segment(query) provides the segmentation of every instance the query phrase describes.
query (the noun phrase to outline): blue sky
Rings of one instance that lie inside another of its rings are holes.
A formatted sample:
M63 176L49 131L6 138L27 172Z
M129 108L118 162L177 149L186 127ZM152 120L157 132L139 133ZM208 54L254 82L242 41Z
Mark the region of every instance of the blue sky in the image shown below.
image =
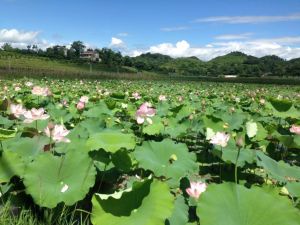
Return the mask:
M291 58L300 57L300 0L294 0L238 0L211 0L207 1L195 0L153 0L149 1L137 0L98 0L74 1L66 0L62 1L54 0L0 0L0 43L9 42L16 46L25 46L29 43L35 43L44 48L54 44L61 44L66 45L75 40L81 40L89 46L94 47L110 47L121 50L123 54L136 55L145 52L157 52L177 57L195 55L204 60L236 50L240 50L252 55L261 56L268 54L276 54L287 59Z

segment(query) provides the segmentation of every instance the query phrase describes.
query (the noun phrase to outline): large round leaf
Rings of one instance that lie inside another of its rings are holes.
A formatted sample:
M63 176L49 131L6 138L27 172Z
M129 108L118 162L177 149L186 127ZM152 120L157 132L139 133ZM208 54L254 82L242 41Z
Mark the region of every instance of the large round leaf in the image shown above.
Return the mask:
M55 207L58 203L63 202L67 205L72 205L85 197L89 190L94 184L95 180L96 170L93 165L93 161L88 157L87 153L80 151L70 151L64 156L60 157L47 153L39 155L34 162L30 163L27 168L24 177L24 183L26 187L26 192L30 194L38 205L50 208Z
M201 225L278 225L300 225L300 217L299 210L293 207L291 203L287 198L279 196L277 193L265 191L261 188L255 187L248 189L243 186L227 183L219 185L214 184L209 186L207 190L201 196L198 201L197 214L200 219Z
M125 191L120 194L122 195L114 194L110 196L96 195L95 194L92 200L93 207L91 220L92 220L93 225L119 225L123 224L130 225L163 225L166 219L171 215L173 207L173 196L170 194L168 186L162 182L147 180L148 181L134 183L131 191L129 192Z
M136 143L135 140L135 136L132 134L125 134L119 131L112 130L108 130L100 133L97 133L93 135L88 139L87 144L90 150L96 150L101 148L109 152L113 153L117 151L122 148L130 149L134 149Z
M189 219L189 211L188 213L189 208L185 201L184 197L181 195L177 197L175 201L174 206L173 212L171 217L167 220L165 225L182 225L187 224L187 223Z
M161 142L156 142L152 141L144 142L142 146L137 147L134 153L135 158L138 160L140 167L144 168L144 169L153 171L156 176L163 176L169 180L170 178L169 183L172 187L178 185L181 178L190 173L198 172L198 166L196 162L196 155L193 153L189 153L188 149L186 145L181 143L175 144L172 140L166 139Z
M259 151L256 152L257 158L257 164L265 169L266 173L271 177L281 182L285 182L291 180L300 180L300 167L295 166L291 166L285 162L281 161L278 162L264 154L263 152Z
M293 103L291 101L283 99L280 99L270 98L270 102L275 109L280 112L285 112L287 111L292 107Z
M25 138L20 137L16 137L12 139L8 140L3 143L4 149L6 149L14 152L21 156L24 162L30 162L35 156L44 152L44 146L48 144L49 144L49 138L44 136L36 136L32 138L25 137Z
M21 157L17 154L13 152L9 151L4 151L1 156L0 159L0 183L9 182L12 177L16 175L21 176L23 175L25 166L23 161Z

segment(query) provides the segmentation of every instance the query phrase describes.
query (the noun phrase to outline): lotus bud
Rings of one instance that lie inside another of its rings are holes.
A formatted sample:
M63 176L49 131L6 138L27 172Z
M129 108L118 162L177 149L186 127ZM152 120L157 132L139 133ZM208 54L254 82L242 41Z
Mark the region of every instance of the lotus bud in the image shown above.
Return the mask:
M236 141L236 146L240 148L244 146L244 140L242 136L241 136L237 138Z

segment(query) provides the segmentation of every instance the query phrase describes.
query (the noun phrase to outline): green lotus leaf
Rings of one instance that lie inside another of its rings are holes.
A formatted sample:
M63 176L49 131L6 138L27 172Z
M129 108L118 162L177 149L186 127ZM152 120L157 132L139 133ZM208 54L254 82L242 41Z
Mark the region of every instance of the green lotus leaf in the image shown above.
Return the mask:
M177 138L178 136L183 135L187 132L187 130L190 125L190 124L186 122L180 123L179 124L175 118L169 118L171 119L167 120L167 125L162 132L169 135L173 138Z
M155 135L159 134L163 131L164 127L162 123L160 122L155 122L154 120L153 124L148 125L144 127L143 128L143 133L146 134L151 135Z
M0 141L2 141L8 139L14 138L17 132L16 130L9 130L1 128L0 129Z
M170 218L166 221L165 225L183 225L187 223L189 219L189 211L188 213L189 208L187 204L185 202L184 197L180 195L180 196L177 197L175 201L174 206L173 212Z
M270 98L269 100L273 107L279 112L286 112L292 107L293 103L290 101L289 100L281 99Z
M135 182L132 187L132 191L123 191L120 196L115 193L109 197L105 197L95 194L92 200L93 206L91 220L93 225L119 225L123 224L130 225L164 225L165 220L172 214L174 197L170 194L168 186L163 182L147 180L143 182Z
M133 164L131 159L130 156L126 150L120 150L111 155L113 156L110 158L112 159L112 163L120 170L125 172L129 172Z
M7 119L7 118L0 115L0 124L3 125L4 128L8 128L12 126L14 122L11 120Z
M169 111L170 105L166 102L160 102L157 106L156 110L156 114L161 117L168 115L171 112Z
M212 131L216 131L215 132L224 130L223 126L224 124L224 123L221 119L211 116L204 116L202 117L205 127L209 127L210 128L214 130Z
M198 201L197 212L201 225L284 225L282 224L291 225L300 225L300 214L298 210L292 206L291 202L287 198L280 196L274 192L266 191L261 188L255 187L248 189L243 186L227 183L218 185L214 184L210 185L204 193L200 197Z
M0 159L0 183L9 182L12 177L16 175L22 177L24 173L25 165L21 157L17 154L13 152L9 151L4 151L1 156Z
M189 106L183 106L177 114L176 116L176 120L179 121L186 117L187 117L192 114L195 109L193 107Z
M198 166L196 162L196 156L194 153L190 153L186 145L181 143L177 144L170 139L166 139L161 142L156 142L152 141L144 142L142 146L138 146L133 154L139 163L139 166L144 169L153 171L156 176L163 176L168 179L171 186L177 186L180 179L181 178L190 173L198 172Z
M229 129L233 130L237 130L241 128L246 117L244 113L238 113L238 112L230 114L231 113L226 112L225 113L221 113L220 118L221 119L226 123L228 123L229 127Z
M299 198L300 196L300 182L290 182L286 184L286 187L289 193L290 196L291 194L291 196Z
M133 134L125 134L120 131L112 130L107 130L109 131L104 131L93 135L88 139L87 144L88 148L91 150L103 149L109 152L113 153L123 148L130 150L130 149L134 149L136 144L135 137Z
M299 180L300 182L300 167L294 166L290 166L289 164L282 162L283 161L278 162L269 157L262 152L261 151L257 151L256 153L257 157L257 164L265 169L268 175L277 180L281 182L285 182L291 180Z
M265 105L267 106L267 107L271 109L274 116L284 118L294 118L296 119L300 117L300 111L298 109L297 110L293 104L287 111L278 111L272 107L273 106L269 103Z
M24 177L24 183L26 188L26 192L32 196L36 204L44 207L53 208L59 203L63 202L67 205L72 205L85 197L89 190L94 184L95 180L96 170L93 165L93 161L89 158L86 152L77 150L68 152L66 155L60 157L47 153L39 155L35 160L27 166Z
M104 103L106 102L100 102L100 103L93 107L87 111L86 111L82 114L87 117L98 118L98 117L102 118L104 114L107 115L112 115L112 111L109 109L108 108L106 104Z
M294 146L294 147L299 148L300 148L300 135L295 135L293 140Z
M44 136L36 136L32 138L24 137L26 138L17 137L3 142L4 149L15 152L16 153L23 158L24 162L29 162L37 155L44 152L44 146L48 144L49 144L49 138Z
M242 148L240 151L239 158L238 156L237 166L239 167L243 167L246 163L246 162L250 164L254 162L256 158L254 157L256 156L254 151L250 149ZM236 163L237 155L238 155L238 151L237 147L233 148L227 148L227 147L223 149L222 154L222 160L226 162L230 162L234 164Z
M268 135L268 131L263 127L261 123L257 122L256 125L257 123L257 133L255 137L254 136L254 140L259 141L264 140Z

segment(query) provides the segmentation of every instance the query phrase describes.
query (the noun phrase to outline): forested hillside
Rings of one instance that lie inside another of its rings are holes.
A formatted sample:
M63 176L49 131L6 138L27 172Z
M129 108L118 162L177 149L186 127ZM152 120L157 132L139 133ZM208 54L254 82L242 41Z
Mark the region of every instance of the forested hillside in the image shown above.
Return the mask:
M80 53L86 49L81 41L75 41L68 50L65 46L54 46L44 50L40 49L36 46L30 46L26 49L19 49L11 47L9 44L5 44L0 51L0 69L21 68L46 69L50 68L70 71L74 70L120 72L134 73L143 72L149 72L163 75L186 76L209 76L214 77L230 75L236 75L242 77L266 77L270 76L285 77L296 77L300 76L300 58L294 59L288 61L274 55L266 56L260 58L245 54L241 52L232 52L226 55L217 57L207 62L201 60L196 57L176 58L172 58L166 55L148 53L135 57L123 56L121 53L108 48L96 49L92 50L99 54L100 58L100 62L90 62L80 58Z

